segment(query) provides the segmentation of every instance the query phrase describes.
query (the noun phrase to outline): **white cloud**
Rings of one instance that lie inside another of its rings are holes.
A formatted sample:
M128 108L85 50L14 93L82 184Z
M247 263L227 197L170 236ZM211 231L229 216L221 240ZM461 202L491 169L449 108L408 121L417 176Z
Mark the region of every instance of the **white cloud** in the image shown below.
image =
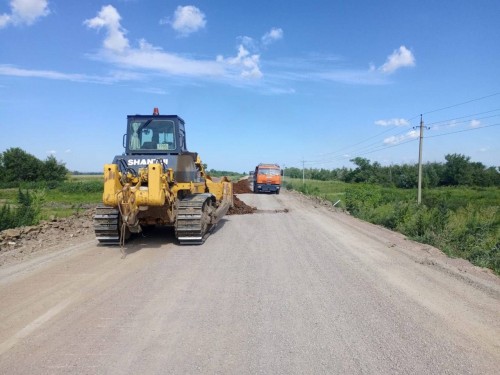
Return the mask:
M95 18L84 21L84 24L91 28L97 29L106 28L107 32L107 36L104 41L104 47L109 50L117 52L122 52L129 48L129 44L128 40L125 36L126 30L122 28L120 23L121 17L116 9L112 5L102 6L101 10Z
M379 120L375 121L375 124L381 126L395 126L400 127L405 126L409 126L410 124L408 120L401 118L392 118L394 119L383 120Z
M45 70L28 70L19 68L9 65L0 65L0 75L23 77L45 78L50 79L60 80L81 81L85 81L86 79L85 75L77 74L67 74L53 71Z
M481 126L481 122L479 120L473 119L470 123L470 127L472 128L476 128Z
M0 17L0 28L3 28L7 26L11 21L11 16L8 14L1 14Z
M47 154L52 155L56 155L57 153L57 151L55 150L51 150L47 151Z
M386 63L385 63L379 68L383 73L390 74L403 67L411 67L415 66L415 58L412 52L404 46L400 46L399 49L395 50L387 59Z
M138 88L137 91L150 94L161 95L166 95L167 93L168 92L161 88L147 87L149 88Z
M10 13L5 13L0 15L0 28L6 27L10 24L17 26L22 25L30 25L40 18L46 16L51 13L48 7L48 0L10 0Z
M262 42L264 45L268 45L274 42L283 38L283 30L280 28L272 28L270 31L265 34L262 38Z
M163 21L160 23L170 23L173 29L177 32L182 36L187 36L192 33L204 28L206 25L206 17L204 13L198 8L194 6L188 5L190 6L178 6L175 11L172 21Z
M98 76L82 74L63 73L50 70L32 70L19 68L11 65L0 64L0 75L9 76L30 78L37 78L57 80L77 82L85 82L107 84L123 81L138 80L143 79L142 75L136 73L126 72L112 72L107 76Z
M384 139L383 143L386 144L395 145L407 140L414 139L419 137L419 133L415 130L412 130L403 135L398 135L389 137L385 139Z
M181 76L232 78L238 77L249 78L260 78L262 74L259 65L260 56L255 54L251 55L243 46L239 45L237 57L226 58L218 55L215 60L199 60L186 58L175 54L163 51L160 47L153 46L145 40L141 39L138 47L131 47L129 41L125 36L126 30L121 26L119 13L112 5L103 6L97 17L85 21L84 24L91 28L105 28L108 32L103 44L103 49L94 57L118 65L123 68L132 69L150 70L162 74Z
M223 58L220 54L217 58L217 61L226 63L232 66L237 67L241 69L240 75L245 78L262 78L262 73L259 66L260 62L260 55L256 54L251 55L249 51L241 44L238 48L238 54L236 57L228 58Z
M247 49L253 51L257 51L258 49L258 43L255 42L253 38L246 36L241 36L236 39L240 40L242 45Z

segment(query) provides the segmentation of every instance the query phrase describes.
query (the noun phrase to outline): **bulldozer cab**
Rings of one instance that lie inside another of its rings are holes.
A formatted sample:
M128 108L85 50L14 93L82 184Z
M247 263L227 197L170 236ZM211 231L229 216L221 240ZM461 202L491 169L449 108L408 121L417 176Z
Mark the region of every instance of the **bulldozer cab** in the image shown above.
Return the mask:
M187 151L184 121L179 116L173 115L155 115L151 116L139 115L131 115L127 117L127 132L124 137L124 145L127 155L138 154L153 154L157 155L166 154L179 154Z

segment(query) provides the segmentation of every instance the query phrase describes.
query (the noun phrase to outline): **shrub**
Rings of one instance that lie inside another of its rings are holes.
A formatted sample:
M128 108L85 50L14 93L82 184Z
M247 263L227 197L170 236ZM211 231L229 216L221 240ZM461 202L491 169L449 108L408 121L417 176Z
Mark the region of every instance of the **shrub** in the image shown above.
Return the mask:
M23 226L35 225L39 223L41 215L41 208L44 201L45 195L44 191L35 191L31 193L27 190L24 192L19 188L17 201L18 205L14 209L9 205L5 204L0 210L0 230L3 230Z
M319 193L319 189L317 186L313 186L309 184L305 183L307 184L303 184L298 187L297 190L307 195L316 195Z
M449 219L444 229L445 234L443 248L450 256L462 257L478 265L493 268L496 272L500 272L500 215L498 211L498 207L490 207L478 209L469 204L465 207L458 210L450 215Z

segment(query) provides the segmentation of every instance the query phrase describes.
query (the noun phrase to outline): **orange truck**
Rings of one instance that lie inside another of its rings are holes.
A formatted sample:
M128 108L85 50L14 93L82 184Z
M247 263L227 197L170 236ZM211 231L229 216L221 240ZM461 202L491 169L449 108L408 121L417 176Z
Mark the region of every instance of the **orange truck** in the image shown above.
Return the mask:
M278 164L265 163L261 163L257 165L253 174L253 189L254 193L266 192L279 194L281 187L281 183L283 172Z

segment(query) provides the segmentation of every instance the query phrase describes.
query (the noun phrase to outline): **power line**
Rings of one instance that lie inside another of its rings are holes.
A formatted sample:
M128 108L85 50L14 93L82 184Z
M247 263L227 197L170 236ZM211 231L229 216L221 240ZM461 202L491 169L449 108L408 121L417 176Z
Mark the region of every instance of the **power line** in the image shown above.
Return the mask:
M400 127L394 126L389 129L360 141L331 152L320 154L318 156L331 156L317 160L300 160L304 167L304 163L311 164L326 164L346 158L340 155L344 150L348 150L396 129ZM415 138L388 146L378 146L380 141L374 142L359 148L348 151L351 154L360 156L385 150L391 148L400 146L418 140ZM422 115L441 111L500 95L500 91L492 94L476 98L455 104L439 108L425 112ZM444 123L472 117L497 111L500 111L500 108L491 110L453 118L452 119L436 121L427 125L436 125ZM499 125L498 123L493 125L485 126L440 134L432 136L427 136L424 138L430 138L463 132L482 129ZM397 133L391 135L391 137L397 137L402 134L412 131L407 128ZM485 116L480 118L470 119L471 120L482 120L499 116L500 114ZM411 121L421 115L419 115L407 120L411 126ZM469 120L463 120L453 124L467 123Z
M452 122L453 120L450 121L451 123L451 125L456 126L454 125L468 123L471 121L478 120L482 120L500 116L500 114L498 115L486 116L484 117L474 118L466 120L454 122ZM449 121L443 121L439 123L445 123ZM432 127L439 129L439 126L434 126L436 127ZM434 124L436 124L435 122Z
M427 124L430 125L439 124L461 119L465 118L472 117L480 115L497 111L500 111L500 107L499 109L496 109L488 111L477 113L469 115L462 116L450 119L437 121ZM499 115L495 115L493 116L497 116Z
M388 132L394 130L394 128L397 128L397 126L393 126L393 127L386 130L373 136L356 143L353 144L342 148L335 151L322 154L319 154L319 156L333 154L335 154L354 146L356 146L370 140Z
M339 159L339 157L331 154L337 154L337 155L341 153L341 151L348 149L353 146L363 143L380 135L381 135L388 132L386 131L385 131L367 139L356 144L351 145L338 150L338 151L319 155L332 155L333 159L335 160ZM369 144L355 150L349 151L352 153L357 153L364 150L369 149L373 147L377 147L380 145L380 141L376 141L378 142L373 142ZM408 129L405 129L391 136L396 137L398 137L397 136L408 132ZM325 158L327 159L320 159L321 162L330 160L331 159ZM393 129L389 129L389 131L391 130L395 130Z
M473 99L463 102L448 106L440 108L426 112L422 113L422 115L433 113L447 109L453 108L459 106L473 102L482 100L488 98L498 95L500 95L500 92L499 92L478 98Z
M366 142L379 136L387 133L394 130L398 126L394 126L389 129L373 136L365 139L361 141L328 153L319 154L319 156L325 156L334 154L338 154L343 151ZM463 102L429 111L422 114L428 114L459 106L473 102L478 101L498 95L500 95L500 91L496 93L473 99ZM468 115L441 121L434 122L427 125L433 125L470 117L493 112L500 110L500 109L493 109L495 110L486 111ZM357 153L363 150L368 149L373 145L377 144L379 142L375 142L363 147L359 149L353 150L349 153ZM408 131L407 127L406 129L398 133L391 135L395 137ZM408 122L418 117L418 115L408 120ZM484 117L480 119L490 118L488 117ZM496 115L489 117L494 117L498 115Z
M357 153L354 155L358 156L361 156L388 149L401 146L408 143L417 141L417 138L412 138L412 139L397 143L397 144L381 146L365 152L361 153ZM344 158L342 157L335 157L331 159L330 159L311 161L305 161L306 163L313 164L325 164L333 162L337 160L340 160Z
M473 128L460 130L452 132L444 133L431 136L427 136L426 138L432 138L439 137L447 135L465 132L477 130L479 130L492 127L500 126L500 123L495 123L497 124L492 124L490 125Z

